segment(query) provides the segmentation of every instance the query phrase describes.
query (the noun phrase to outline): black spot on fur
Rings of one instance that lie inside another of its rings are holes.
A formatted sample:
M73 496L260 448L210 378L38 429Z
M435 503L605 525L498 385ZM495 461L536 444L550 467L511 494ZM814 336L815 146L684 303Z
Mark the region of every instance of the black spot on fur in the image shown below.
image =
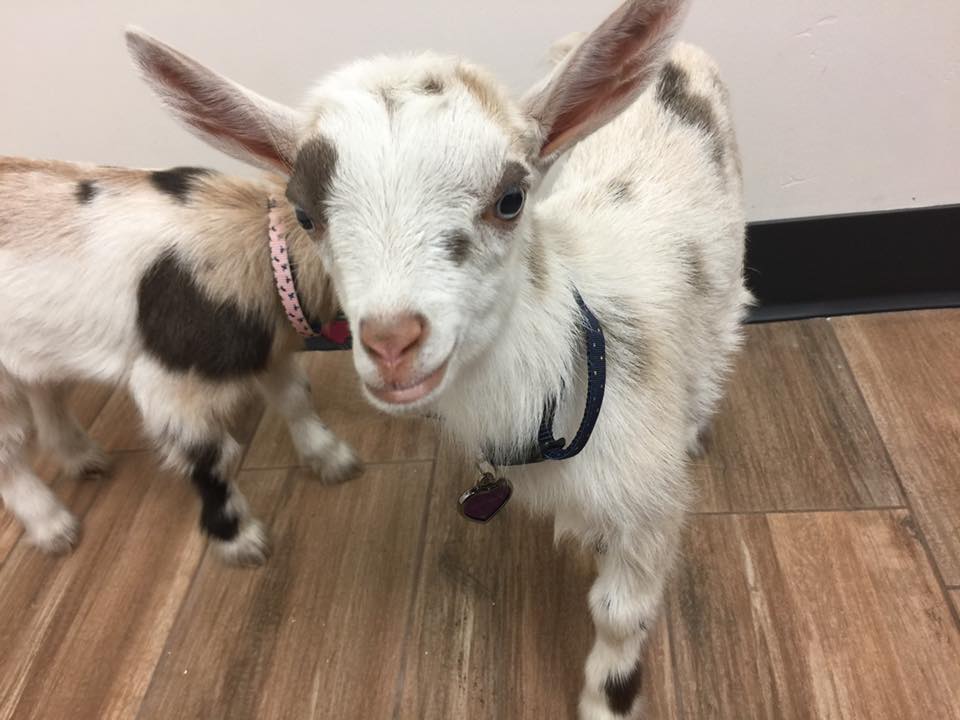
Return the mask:
M168 195L179 203L187 203L191 191L197 178L211 174L211 170L193 167L177 167L168 170L151 172L149 177L152 184L156 189Z
M709 99L703 96L689 93L689 77L687 72L674 62L669 62L662 71L657 86L657 99L668 109L680 118L685 123L699 128L713 140L712 158L718 166L722 166L724 157L724 142L713 107Z
M167 368L176 371L193 370L210 379L225 379L260 371L266 367L273 338L269 323L243 312L235 304L215 301L208 297L197 284L195 279L172 250L160 256L141 278L138 290L138 326L145 348Z
M424 93L433 95L442 94L444 91L444 86L442 80L432 77L426 80L422 85L421 88Z
M629 182L622 180L614 180L608 186L608 190L612 198L616 202L627 202L631 197L631 186Z
M301 147L294 164L294 169L286 190L286 195L290 202L305 211L319 230L326 226L326 202L336 170L338 155L334 146L326 139L318 136L309 140Z
M466 260L470 253L471 245L471 239L469 235L462 231L452 231L442 236L441 243L451 260L460 265Z
M227 513L226 505L229 498L229 486L216 470L216 466L221 457L219 445L213 443L190 448L189 455L192 464L191 471L191 479L202 500L201 521L201 529L211 536L223 540L232 540L238 533L238 518Z
M609 676L604 685L604 690L609 707L613 713L625 716L629 713L636 699L642 688L642 662L638 661L632 670L625 676Z
M99 189L94 181L90 180L83 180L77 183L75 194L76 200L81 204L90 204L99 191Z

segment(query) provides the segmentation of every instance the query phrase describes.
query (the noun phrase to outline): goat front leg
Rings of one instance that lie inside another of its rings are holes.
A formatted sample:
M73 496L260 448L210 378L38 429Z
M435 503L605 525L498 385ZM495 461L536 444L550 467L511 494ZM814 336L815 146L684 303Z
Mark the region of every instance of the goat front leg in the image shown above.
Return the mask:
M244 383L207 381L167 371L150 361L142 360L135 365L129 387L140 409L146 429L160 447L169 463L189 477L201 499L200 525L203 532L209 536L224 559L234 564L249 565L263 564L269 553L269 542L261 524L252 516L247 502L231 478L236 469L240 447L227 430L228 422L244 394Z
M32 471L26 459L27 444L33 430L31 412L24 388L0 368L0 497L7 508L22 524L31 543L48 552L62 552L70 549L76 542L79 532L79 523L44 482Z
M663 520L663 526L641 530L624 528L619 532L606 535L597 545L598 576L589 594L589 603L596 630L596 640L585 667L585 685L580 702L580 720L615 720L642 718L643 653L648 635L657 620L666 579L673 561L680 524L679 519Z
M323 482L332 484L350 480L362 471L362 465L350 446L336 437L325 425L314 410L309 382L306 374L293 354L275 360L269 369L258 378L259 387L265 399L286 421L293 442L302 462L321 478Z
M68 477L75 478L104 476L108 474L111 464L109 456L89 437L71 413L66 402L69 387L61 382L47 385L29 387L26 392L32 410L40 445L55 453L61 460L64 472Z

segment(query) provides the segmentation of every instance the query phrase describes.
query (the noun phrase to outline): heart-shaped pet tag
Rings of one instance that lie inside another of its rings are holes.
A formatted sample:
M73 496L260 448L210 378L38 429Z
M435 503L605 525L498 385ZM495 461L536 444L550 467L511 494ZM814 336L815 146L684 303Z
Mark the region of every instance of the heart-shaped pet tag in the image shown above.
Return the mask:
M512 487L506 478L497 478L489 473L485 473L474 487L465 492L459 500L460 509L463 516L468 519L476 522L485 523L495 516L500 509L507 503L512 494Z

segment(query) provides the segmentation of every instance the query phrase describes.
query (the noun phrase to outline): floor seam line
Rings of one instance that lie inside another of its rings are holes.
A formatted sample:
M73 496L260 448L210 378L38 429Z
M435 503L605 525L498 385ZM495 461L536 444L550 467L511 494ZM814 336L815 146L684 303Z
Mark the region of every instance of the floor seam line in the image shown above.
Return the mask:
M899 470L893 459L886 440L880 430L873 412L866 400L859 378L852 368L847 352L834 326L831 323L830 327L839 346L845 367L852 377L858 394L867 411L871 425L879 438L886 458L893 472L894 477L910 517L916 528L916 540L920 545L935 580L941 589L941 595L956 626L960 630L960 608L955 606L948 594L948 586L930 548L926 535L915 511L910 497L904 484Z

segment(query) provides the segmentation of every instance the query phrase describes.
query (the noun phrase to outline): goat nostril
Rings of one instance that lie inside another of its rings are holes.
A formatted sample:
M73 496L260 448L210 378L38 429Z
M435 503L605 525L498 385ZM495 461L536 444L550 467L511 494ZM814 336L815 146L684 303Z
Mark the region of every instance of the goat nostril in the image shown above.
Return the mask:
M360 325L360 340L366 351L378 362L392 364L397 362L406 355L415 351L423 341L425 334L425 323L423 317L419 315L408 314L389 318L362 321Z

